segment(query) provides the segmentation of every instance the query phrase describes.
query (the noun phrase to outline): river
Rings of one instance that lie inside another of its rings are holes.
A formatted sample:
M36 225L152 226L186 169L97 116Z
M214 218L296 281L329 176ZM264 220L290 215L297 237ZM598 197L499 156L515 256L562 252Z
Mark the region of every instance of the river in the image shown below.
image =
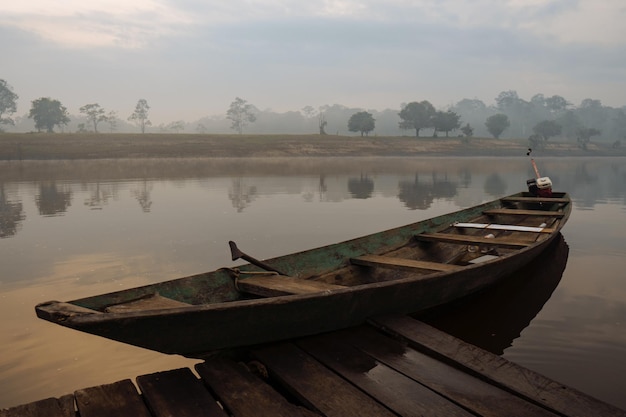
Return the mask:
M197 361L153 352L60 327L36 318L33 306L47 300L69 300L194 274L232 264L227 241L232 240L253 257L265 259L356 237L453 211L525 189L527 179L534 175L529 158L405 158L175 159L0 162L0 409L152 372L192 365ZM574 203L573 213L563 232L563 239L551 252L517 274L511 285L424 318L437 326L565 384L625 409L626 361L626 158L537 158L541 174L551 178L557 191L569 191Z

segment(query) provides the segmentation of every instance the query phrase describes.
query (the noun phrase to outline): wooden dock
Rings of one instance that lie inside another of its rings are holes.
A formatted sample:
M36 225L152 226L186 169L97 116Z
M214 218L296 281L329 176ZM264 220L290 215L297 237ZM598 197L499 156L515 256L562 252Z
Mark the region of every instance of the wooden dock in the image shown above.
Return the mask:
M176 416L296 417L325 416L334 417L453 416L579 416L626 416L626 412L453 337L417 320L404 316L387 316L374 319L364 326L267 346L247 351L243 361L215 357L195 366L195 373L187 367L136 377L136 385L129 379L110 384L83 389L59 398L51 398L0 411L0 417L33 416L60 417L97 417L112 416L155 417Z

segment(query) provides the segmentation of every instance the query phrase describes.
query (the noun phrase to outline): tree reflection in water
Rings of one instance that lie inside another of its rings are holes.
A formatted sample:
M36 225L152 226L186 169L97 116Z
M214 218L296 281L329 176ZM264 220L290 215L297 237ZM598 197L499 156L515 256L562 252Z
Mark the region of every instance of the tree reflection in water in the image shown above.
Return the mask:
M21 225L21 223L25 218L23 211L23 206L21 202L14 202L10 200L5 190L4 184L0 183L0 238L10 237L15 235Z
M39 188L39 193L35 200L40 214L44 216L50 216L63 215L71 204L72 192L59 188L55 182L51 182L47 183L40 183Z

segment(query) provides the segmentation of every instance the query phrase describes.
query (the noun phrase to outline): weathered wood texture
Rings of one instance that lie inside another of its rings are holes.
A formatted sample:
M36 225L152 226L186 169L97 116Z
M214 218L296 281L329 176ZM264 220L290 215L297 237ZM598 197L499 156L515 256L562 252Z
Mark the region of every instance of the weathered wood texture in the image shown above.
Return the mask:
M257 417L261 416L286 417L312 417L318 415L304 408L290 403L273 388L254 375L241 364L226 360L214 359L198 365L196 369L206 384L215 392L219 399L232 414L239 417Z
M471 345L407 316L388 315L371 319L369 324L329 333L259 347L243 352L239 359L245 358L245 363L222 357L211 358L195 366L199 379L188 367L136 377L141 395L130 380L79 390L72 395L44 400L0 411L0 417L126 417L263 417L352 417L474 416L493 417L626 417L626 412Z
M108 417L112 416L121 417L151 417L150 413L142 398L131 381L128 379L110 384L78 390L74 393L79 413L81 417Z
M555 217L560 218L564 216L564 212L554 211L534 210L514 209L508 208L504 209L494 209L486 210L482 213L489 215L512 215L535 216L542 216Z
M259 277L255 276L248 278L237 280L237 287L240 291L244 291L252 294L269 297L293 294L302 294L346 288L339 285L330 284L323 282L308 280L304 280L286 276L278 275L264 275Z
M4 410L0 409L0 417L75 417L74 397L71 395L66 395L59 398L50 398L37 401L32 403L21 405Z
M205 388L200 380L193 374L189 368L184 368L147 375L137 377L137 383L149 408L154 416L159 417L227 417L226 412L218 406L217 402Z
M509 238L488 238L477 236L460 235L440 233L426 233L415 235L415 238L420 241L433 242L442 242L460 244L479 244L493 246L513 248L519 248L531 245L533 242L526 241Z
M468 373L477 376L511 392L515 392L524 399L566 416L577 417L599 416L626 417L626 411L620 409L530 370L438 330L424 323L405 316L394 316L376 317L370 322L388 332L400 336L406 340L409 345L419 350L424 351L436 358L450 363Z
M318 338L313 342L319 346L321 340L330 351L340 350L349 356L348 361L361 357L377 363L377 367L389 367L428 389L432 396L435 393L450 404L456 404L479 415L487 417L503 416L514 417L555 417L555 414L503 390L461 370L439 361L406 345L406 344L375 331L370 328L365 327L348 330L334 337ZM436 406L429 406L428 411L434 410ZM329 358L330 361L337 360L338 354L333 358ZM420 401L422 408L427 401ZM454 415L451 411L443 414Z
M526 197L520 196L522 197L506 197L502 198L503 201L510 202L515 202L536 203L556 203L560 204L569 203L570 200L566 198L550 197Z
M351 263L359 265L375 267L382 267L410 271L417 270L444 271L455 271L463 268L461 266L434 262L422 261L401 258L371 255L365 255L351 259Z

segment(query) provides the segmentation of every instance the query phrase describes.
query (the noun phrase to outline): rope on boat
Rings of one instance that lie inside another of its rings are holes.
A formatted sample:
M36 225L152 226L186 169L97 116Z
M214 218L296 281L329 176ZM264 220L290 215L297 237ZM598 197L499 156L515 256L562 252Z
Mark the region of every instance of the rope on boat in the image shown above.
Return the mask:
M241 271L240 269L236 268L223 267L219 269L228 272L232 276L234 280L234 284L237 291L241 291L238 285L239 279L242 274L249 275L264 275L268 276L273 275L281 275L277 272L273 271Z

